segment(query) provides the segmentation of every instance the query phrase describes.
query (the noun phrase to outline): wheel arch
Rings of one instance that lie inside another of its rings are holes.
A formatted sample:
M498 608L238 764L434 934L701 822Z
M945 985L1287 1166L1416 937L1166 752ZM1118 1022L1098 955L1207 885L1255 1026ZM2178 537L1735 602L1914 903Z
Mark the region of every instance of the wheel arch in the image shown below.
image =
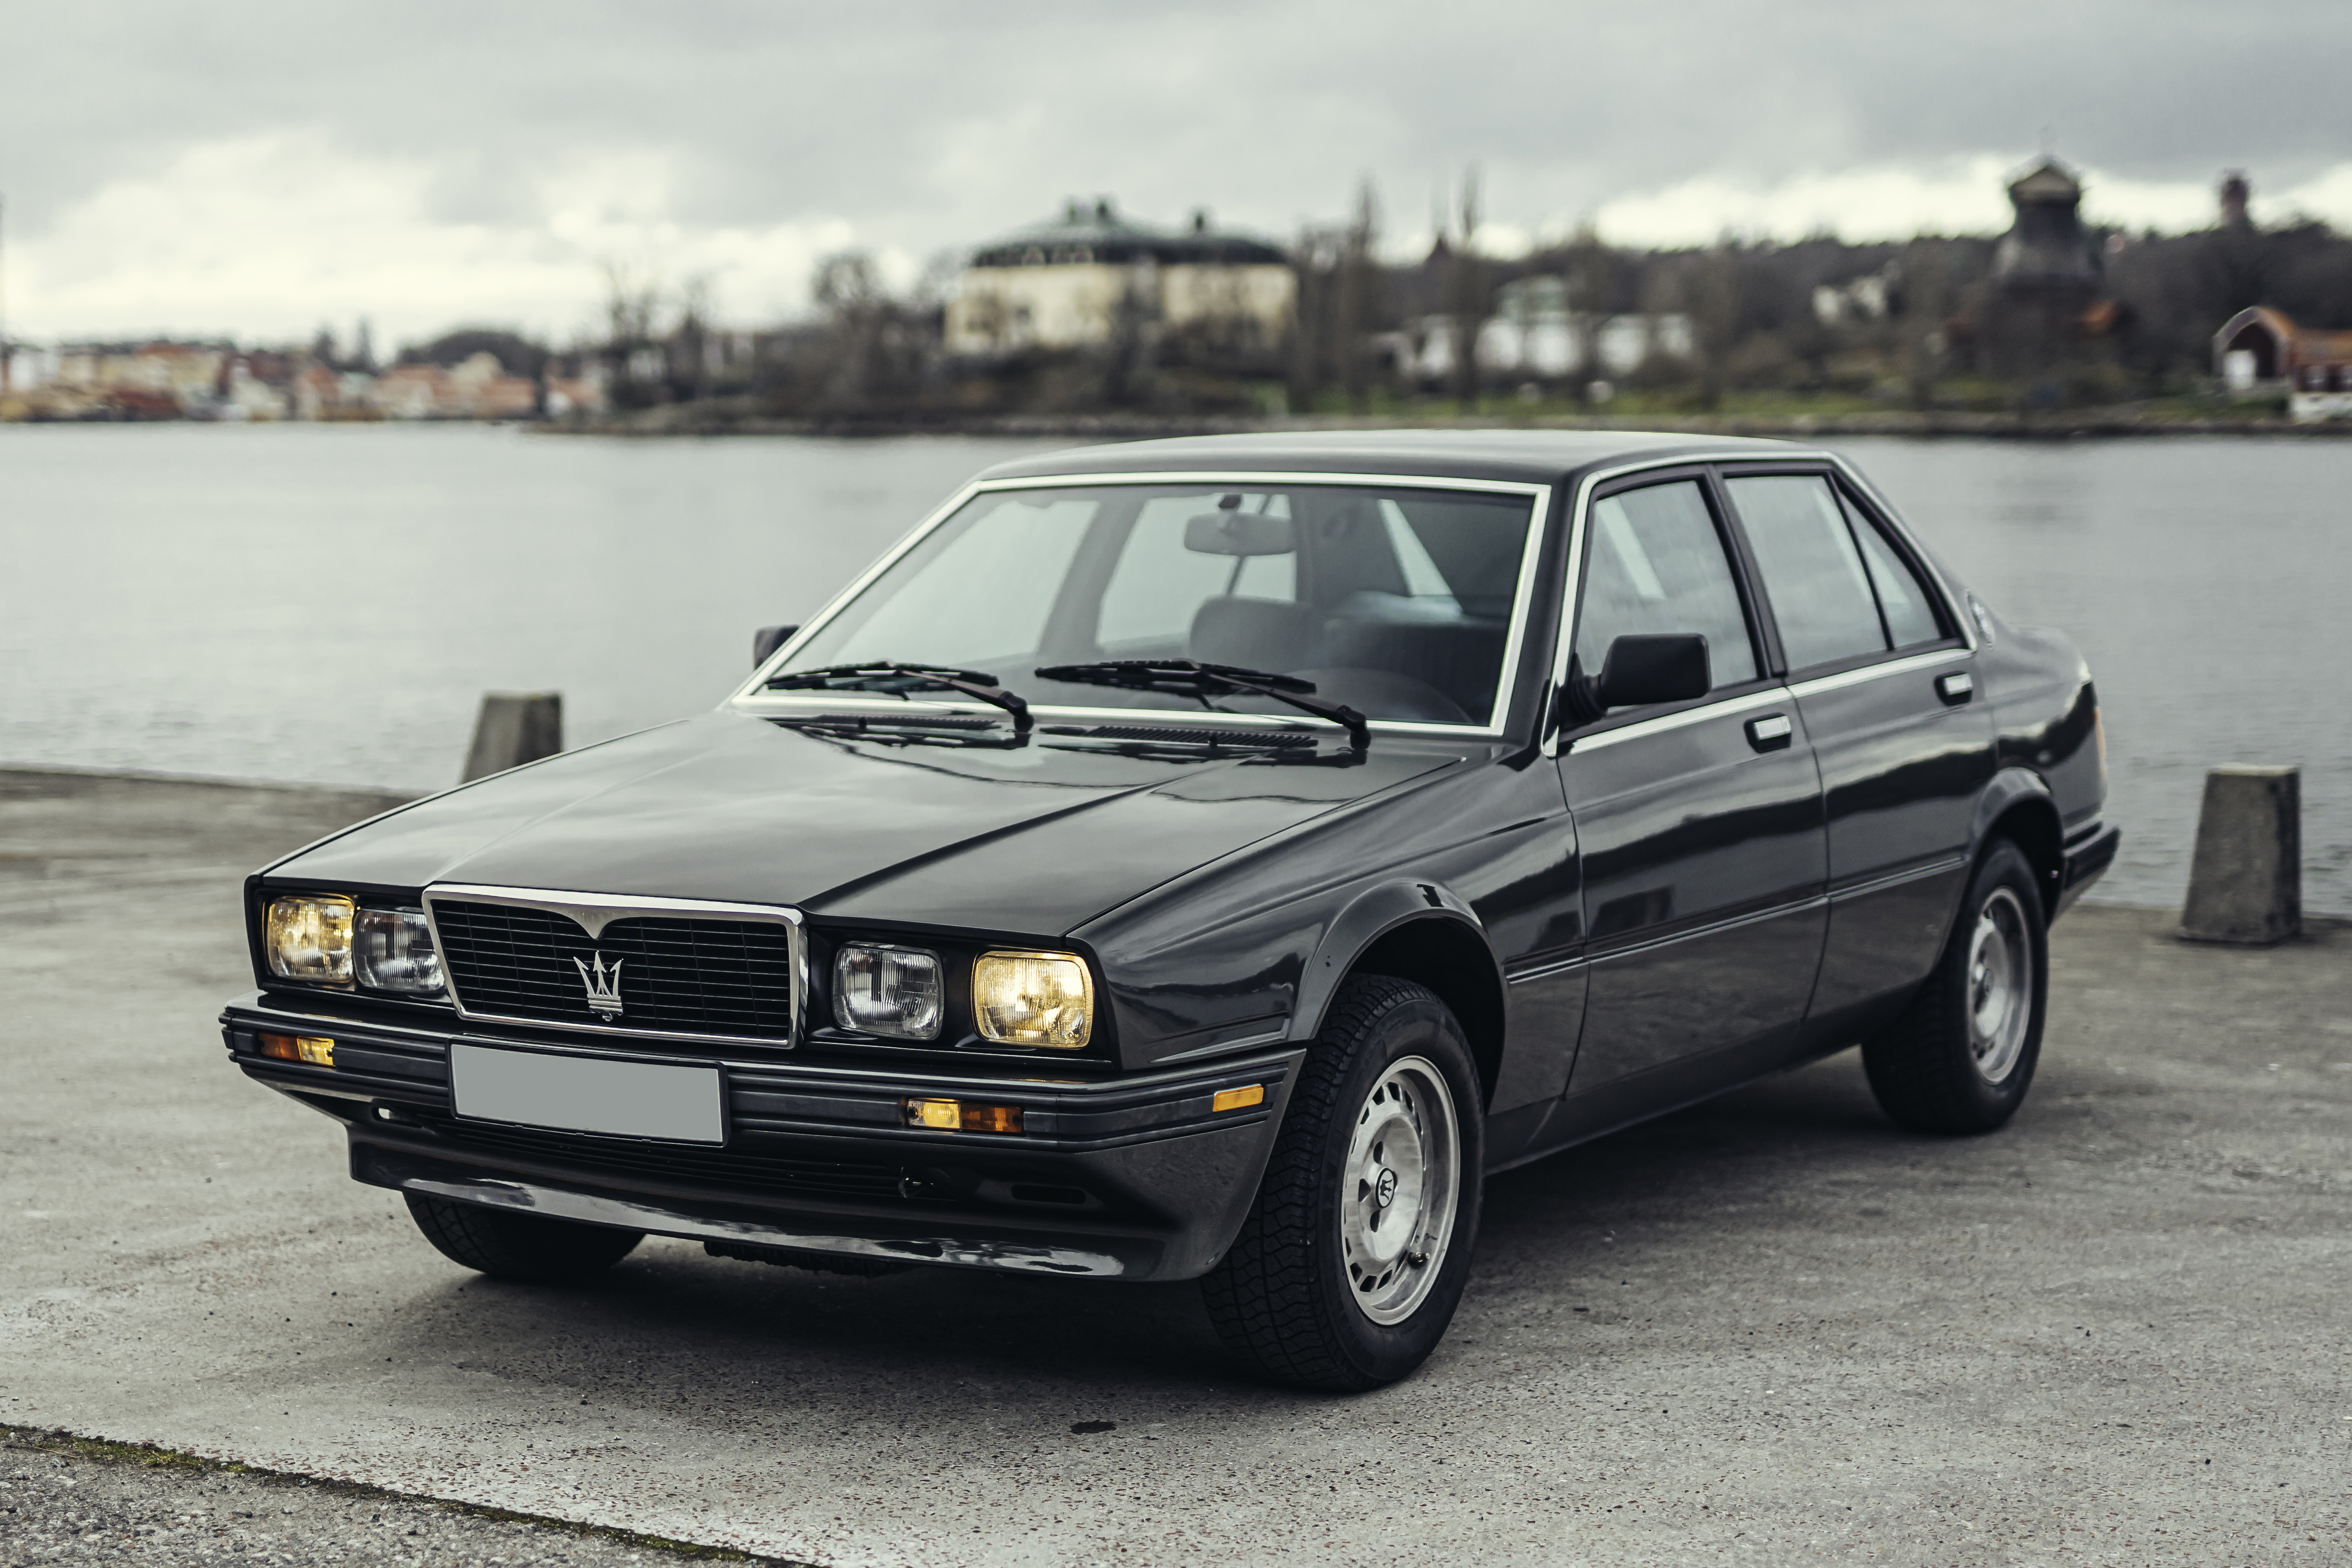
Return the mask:
M1445 1002L1462 1026L1480 1076L1481 1105L1491 1100L1501 1069L1507 1026L1507 993L1502 971L1482 926L1467 904L1438 883L1399 880L1368 889L1350 901L1328 929L1308 967L1292 1037L1303 1041L1316 1037L1342 983L1353 973L1384 974L1423 984Z
M2063 889L2065 865L2063 822L2048 784L2030 770L2013 766L2000 770L1979 797L1970 833L1969 849L1971 864L1979 860L1992 839L2005 837L2017 844L2034 868L2045 921L2054 921Z

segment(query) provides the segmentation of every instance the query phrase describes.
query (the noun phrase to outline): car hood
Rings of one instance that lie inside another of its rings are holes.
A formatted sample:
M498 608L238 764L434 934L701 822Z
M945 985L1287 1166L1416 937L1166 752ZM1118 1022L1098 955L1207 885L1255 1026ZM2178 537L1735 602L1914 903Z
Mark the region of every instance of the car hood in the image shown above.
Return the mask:
M1465 748L1381 736L1360 759L1328 745L1311 761L1165 759L1039 734L1015 747L891 742L810 730L723 710L498 774L364 823L268 868L269 879L401 890L443 882L793 905L813 914L1043 934L1064 932L1186 870L1338 807L1465 761Z

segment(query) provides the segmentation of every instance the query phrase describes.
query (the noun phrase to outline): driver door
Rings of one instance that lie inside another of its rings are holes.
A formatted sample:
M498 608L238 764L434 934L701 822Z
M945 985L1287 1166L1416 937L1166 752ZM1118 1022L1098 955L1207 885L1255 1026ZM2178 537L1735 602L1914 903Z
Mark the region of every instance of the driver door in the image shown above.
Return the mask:
M1600 493L1586 521L1572 639L1571 680L1599 670L1618 636L1696 633L1707 637L1711 689L1696 700L1609 710L1563 731L1558 762L1581 849L1589 1005L1566 1099L1572 1118L1590 1127L1612 1124L1696 1098L1754 1070L1793 1045L1814 984L1825 936L1826 840L1821 783L1800 708L1777 677L1710 476L1693 472Z

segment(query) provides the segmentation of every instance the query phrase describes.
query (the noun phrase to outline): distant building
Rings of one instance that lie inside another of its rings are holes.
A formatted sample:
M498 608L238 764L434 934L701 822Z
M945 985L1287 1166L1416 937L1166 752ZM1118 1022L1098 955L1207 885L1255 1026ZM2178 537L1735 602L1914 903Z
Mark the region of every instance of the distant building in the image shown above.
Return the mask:
M215 400L234 348L226 343L160 340L139 342L68 344L58 348L51 388L68 396L77 395L110 407L119 417L173 418L208 409Z
M1991 274L1998 289L2011 298L2048 302L2072 313L2079 313L2097 292L2102 278L2101 257L2083 228L2079 210L2083 189L2069 169L2054 158L2043 158L2007 187L2014 215L2012 226L1996 246Z
M1991 270L1991 289L1977 335L1992 374L2014 377L2041 376L2065 361L2079 361L2095 353L2084 341L2110 337L2130 325L2127 314L2111 301L2098 300L2104 272L2103 254L2080 220L2081 184L2070 169L2054 158L2043 157L2010 184L2008 193L2014 213L2012 226L1996 244Z
M2227 171L2219 189L2219 222L2221 228L2243 231L2252 227L2249 211L2251 190L2250 184L2242 171Z
M1479 325L1475 352L1483 371L1542 381L1580 373L1623 378L1654 357L1686 359L1694 352L1690 322L1683 313L1620 314L1587 321L1570 311L1570 279L1559 274L1538 274L1513 280L1496 290L1496 313ZM1433 315L1417 321L1385 342L1389 359L1423 383L1441 384L1453 374L1454 356L1452 317ZM1587 344L1583 335L1590 329L1595 341Z
M945 312L944 342L950 354L988 356L1031 349L1070 350L1108 344L1148 328L1164 332L1195 329L1270 348L1286 335L1295 304L1296 280L1284 253L1261 238L1213 227L1205 212L1196 213L1190 227L1169 231L1128 219L1106 198L1089 207L1073 200L1060 217L1017 231L980 247L961 275Z
M2292 415L2300 421L2352 416L2352 331L2311 330L2300 327L2282 312L2263 306L2239 311L2213 336L2214 367L2226 390L2242 395L2287 393Z
M540 397L538 384L530 379L507 374L496 354L478 351L450 369L427 363L399 365L375 379L364 393L365 401L383 417L400 420L529 418L536 412Z

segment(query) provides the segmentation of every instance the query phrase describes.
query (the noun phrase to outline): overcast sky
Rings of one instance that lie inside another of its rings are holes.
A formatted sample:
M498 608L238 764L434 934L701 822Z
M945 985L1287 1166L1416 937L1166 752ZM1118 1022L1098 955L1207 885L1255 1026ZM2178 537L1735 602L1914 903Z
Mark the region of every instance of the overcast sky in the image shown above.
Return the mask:
M724 319L749 325L803 310L812 260L837 247L867 247L906 280L935 256L1050 214L1068 195L1110 195L1138 217L1176 223L1194 207L1278 237L1343 213L1359 181L1372 179L1398 255L1426 246L1435 194L1479 168L1488 247L1502 254L1589 218L1617 243L1695 243L1731 228L1792 237L1826 225L1851 237L2004 227L2000 175L2048 144L2087 172L2091 216L2174 229L2207 223L2220 170L2248 169L2262 216L2303 211L2352 228L2352 163L2342 68L2352 59L2352 7L2338 0L1999 0L1970 5L1800 0L1588 5L1567 0L1259 0L1254 4L668 0L128 3L1 0L0 195L6 200L6 330L22 338L165 331L282 339L372 316L380 347L475 321L567 336L594 317L610 260L667 281L706 278Z

